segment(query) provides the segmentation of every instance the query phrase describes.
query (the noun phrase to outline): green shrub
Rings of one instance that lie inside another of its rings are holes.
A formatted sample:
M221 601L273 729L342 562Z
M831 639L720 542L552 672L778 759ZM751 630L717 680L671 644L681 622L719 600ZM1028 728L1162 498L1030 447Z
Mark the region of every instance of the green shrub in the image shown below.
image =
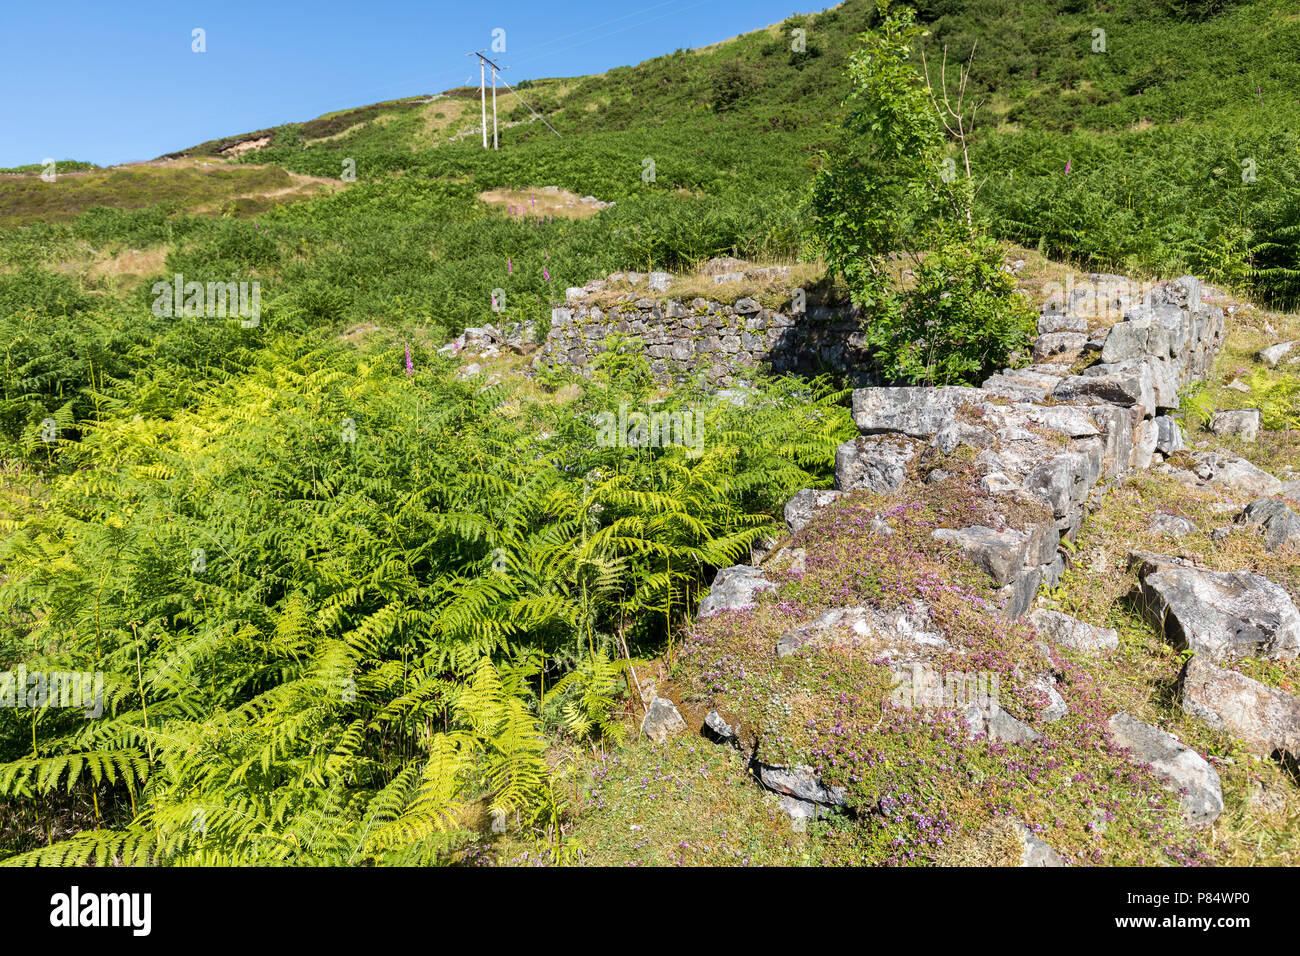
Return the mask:
M1036 316L1028 301L1016 291L1014 278L1003 269L1003 254L997 243L987 238L946 242L927 255L915 271L915 285L899 307L892 302L873 317L867 328L869 340L886 376L912 383L932 385L977 384L997 369L1012 363L1014 353L1024 357L1036 328Z

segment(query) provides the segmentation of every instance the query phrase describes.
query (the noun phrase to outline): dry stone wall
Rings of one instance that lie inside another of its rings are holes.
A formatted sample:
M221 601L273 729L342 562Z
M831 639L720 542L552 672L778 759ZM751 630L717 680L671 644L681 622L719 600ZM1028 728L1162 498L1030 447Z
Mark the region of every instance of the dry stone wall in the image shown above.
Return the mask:
M605 339L616 332L640 340L655 376L679 381L702 375L709 384L728 385L739 370L764 366L777 373L830 371L846 375L858 385L874 381L871 363L860 328L860 311L852 307L810 303L800 309L796 296L786 308L770 308L747 296L730 303L703 297L684 299L660 296L671 278L665 273L617 273L583 287L569 289L564 306L553 309L551 328L534 364L583 369L605 348ZM645 288L623 294L615 303L602 307L589 300L592 295L603 290L607 282L620 280Z

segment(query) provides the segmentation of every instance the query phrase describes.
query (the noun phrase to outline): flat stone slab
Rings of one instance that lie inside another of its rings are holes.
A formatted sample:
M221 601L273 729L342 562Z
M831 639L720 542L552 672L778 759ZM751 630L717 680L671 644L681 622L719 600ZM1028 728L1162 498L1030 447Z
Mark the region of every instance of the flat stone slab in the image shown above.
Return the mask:
M825 785L810 766L784 767L758 764L758 777L764 787L777 793L803 802L829 806L842 806L846 801L847 793L844 788Z
M1204 758L1172 735L1124 713L1118 713L1108 723L1114 744L1131 751L1135 762L1149 765L1158 777L1177 794L1188 820L1195 825L1205 825L1213 822L1224 808L1219 775Z
M1194 461L1193 474L1213 487L1238 491L1259 496L1270 496L1279 493L1282 484L1279 480L1243 458L1215 452L1193 452L1192 456Z
M1248 571L1219 572L1175 566L1171 563L1153 571L1143 566L1140 576L1146 611L1176 647L1190 649L1214 662L1243 657L1250 657L1292 660L1300 653L1300 612L1284 588L1258 574Z
M1240 740L1255 754L1266 757L1279 756L1293 766L1300 760L1300 698L1279 689L1270 687L1236 672L1218 667L1197 655L1189 661L1182 678L1183 710L1203 720L1212 727L1228 732Z
M982 389L960 386L929 387L917 386L883 387L856 389L852 396L852 410L854 422L863 434L896 432L918 438L929 438L946 422L952 418L962 404L980 404L990 396Z
M1072 650L1094 653L1115 650L1118 646L1118 633L1113 629L1094 626L1063 613L1047 609L1036 609L1029 614L1029 618L1040 636L1050 643Z
M950 645L943 633L932 624L928 608L920 601L888 611L869 606L834 608L824 613L811 623L790 629L778 639L775 650L778 657L787 657L803 647L822 642L839 634L870 642L872 653L877 657L899 663L908 663L926 658L932 653L949 649Z

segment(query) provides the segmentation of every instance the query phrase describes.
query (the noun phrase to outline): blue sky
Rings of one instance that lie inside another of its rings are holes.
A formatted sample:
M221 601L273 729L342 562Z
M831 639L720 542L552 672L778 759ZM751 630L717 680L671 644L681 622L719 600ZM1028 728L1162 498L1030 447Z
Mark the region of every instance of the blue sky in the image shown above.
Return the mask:
M6 4L0 36L0 167L71 158L105 165L150 158L204 141L389 99L435 92L478 79L466 51L491 48L493 29L505 29L506 52L497 55L508 80L586 74L717 41L782 20L795 11L790 0L656 0L561 2L333 0L305 2L185 2L181 0L68 0L54 5L13 0ZM206 53L192 52L192 30L206 32ZM813 0L801 13L831 5L835 0Z

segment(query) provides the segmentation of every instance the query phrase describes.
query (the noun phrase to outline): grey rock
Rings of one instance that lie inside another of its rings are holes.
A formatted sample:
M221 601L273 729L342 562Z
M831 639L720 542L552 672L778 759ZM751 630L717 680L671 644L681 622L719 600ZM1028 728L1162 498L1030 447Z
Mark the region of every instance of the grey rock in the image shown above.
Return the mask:
M1049 674L1041 674L1032 682L1032 686L1044 694L1047 699L1047 704L1040 712L1041 719L1047 722L1056 722L1069 714L1068 706L1056 687L1055 678Z
M1294 350L1300 345L1300 341L1294 340L1280 343L1261 349L1258 353L1259 360L1271 368L1276 366Z
M1025 479L1024 487L1042 497L1053 509L1054 514L1059 518L1064 518L1085 501L1089 492L1101 474L1102 455L1099 449L1091 452L1068 452L1057 455L1034 468Z
M1195 825L1211 824L1224 808L1219 775L1204 758L1173 736L1124 713L1118 713L1109 722L1109 730L1115 744L1130 751L1137 762L1149 765L1159 778L1177 794L1189 821Z
M874 652L878 658L903 663L909 663L922 659L935 652L949 649L950 645L942 633L934 629L927 607L918 602L889 610L883 610L873 607L851 607L830 609L810 623L787 630L778 640L775 648L777 657L787 657L803 647L817 643L837 633L853 635L859 639L874 638Z
M1019 484L1002 472L992 472L982 477L979 486L992 495L1006 494L1020 488Z
M966 706L964 718L971 736L985 734L991 741L1003 743L1030 743L1041 739L1041 734L1026 723L1016 718L1006 711L995 701L971 702Z
M1087 317L1044 309L1038 320L1038 331L1040 335L1064 332L1087 333Z
M1195 524L1188 519L1163 512L1159 512L1152 516L1149 527L1152 532L1177 539L1186 535L1194 533L1198 530Z
M916 454L917 446L908 439L894 436L864 436L847 441L839 446L836 453L836 488L841 491L864 489L873 493L888 494L898 489L904 482L909 464Z
M1083 375L1065 377L1054 389L1052 395L1056 400L1083 404L1108 404L1139 407L1145 416L1154 415L1156 404L1151 365L1140 362L1096 365L1085 370Z
M1063 613L1046 609L1036 609L1029 614L1029 618L1040 636L1050 643L1076 651L1097 652L1113 650L1118 647L1118 636L1115 630L1091 625Z
M1152 305L1173 305L1183 308L1193 308L1201 303L1202 285L1199 279L1190 275L1180 277L1167 283L1157 286L1150 291L1145 298L1146 303Z
M1262 426L1262 412L1258 409L1242 409L1216 412L1213 416L1210 425L1210 431L1220 435L1235 435L1248 442L1256 441Z
M1251 502L1243 512L1242 519L1245 524L1263 527L1266 550L1271 552L1281 550L1300 551L1300 515L1279 500L1268 498L1262 498Z
M844 806L847 795L845 788L826 786L811 767L800 765L792 768L760 764L758 766L760 781L768 790L806 802L826 806Z
M958 386L931 387L903 387L877 387L854 390L852 398L853 418L858 428L865 434L896 432L918 438L930 438L942 426L953 418L957 409L964 404L979 404L989 396L981 389Z
M672 281L672 276L665 272L657 271L649 273L648 280L648 289L652 292L666 292L670 286Z
M755 596L758 592L774 587L757 568L746 565L740 565L720 570L716 575L708 595L700 602L698 617L706 618L725 609L738 609L752 606L755 602Z
M729 744L736 744L739 739L737 730L724 720L716 710L712 710L706 716L701 730L717 742Z
M1156 451L1167 456L1186 448L1182 432L1176 420L1168 416L1162 415L1154 419L1157 429Z
M811 521L816 511L833 502L844 495L842 491L823 489L803 489L796 493L784 507L784 516L788 530L792 533L799 531Z
M1034 342L1034 357L1040 359L1062 354L1081 351L1087 345L1088 337L1083 332L1065 331L1058 331L1039 335Z
M1044 579L1044 571L1042 567L1024 567L1015 572L1010 582L1001 588L998 593L1002 618L1013 620L1021 616L1030 608Z
M672 701L662 697L655 696L650 700L642 726L642 732L651 739L661 743L686 729L686 723Z
M932 532L933 539L955 544L971 562L986 572L999 585L1008 584L1018 570L1024 566L1030 537L1023 532L1013 530L999 531L983 526L973 526L961 529L937 529Z
M1065 867L1065 863L1056 851L1022 824L1016 822L1015 831L1022 847L1020 867Z
M985 428L952 419L940 427L931 438L930 445L945 455L950 455L959 447L963 446L986 449L995 444L996 437Z
M1216 572L1181 566L1166 565L1149 572L1149 560L1138 570L1146 612L1177 648L1191 648L1196 654L1216 662L1239 657L1257 657L1286 660L1294 659L1300 651L1300 612L1284 589L1263 576L1248 571Z
M1190 659L1182 674L1183 711L1203 720L1212 727L1225 731L1240 739L1252 753L1265 757L1279 756L1293 766L1300 760L1300 698L1279 689L1270 687L1234 671L1220 668L1196 655Z
M1194 463L1193 474L1213 487L1228 489L1258 496L1269 496L1277 494L1282 486L1279 480L1245 459L1216 452L1192 452Z

